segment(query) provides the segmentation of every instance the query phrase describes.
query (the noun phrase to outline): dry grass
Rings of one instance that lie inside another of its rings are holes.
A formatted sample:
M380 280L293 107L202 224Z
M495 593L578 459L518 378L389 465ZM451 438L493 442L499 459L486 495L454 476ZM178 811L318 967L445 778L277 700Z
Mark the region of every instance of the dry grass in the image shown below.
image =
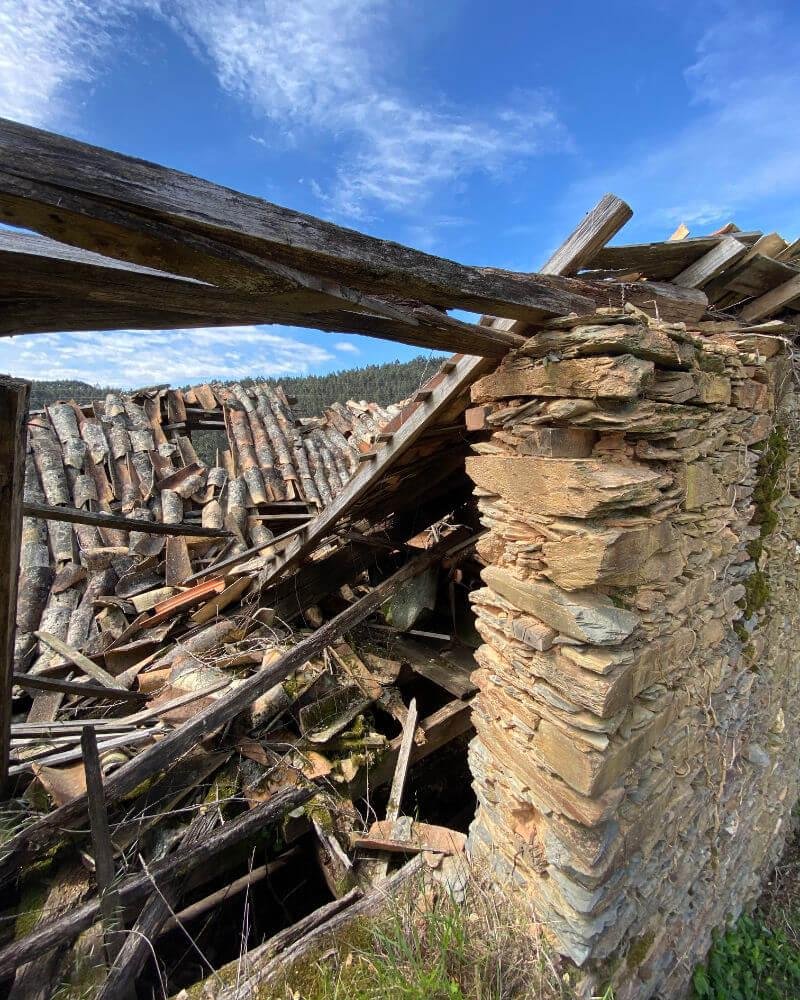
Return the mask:
M428 876L394 902L391 912L374 922L362 922L326 953L288 975L280 990L270 993L270 1000L428 1000L565 1000L573 995L537 926L477 872L468 872L464 890L457 895Z

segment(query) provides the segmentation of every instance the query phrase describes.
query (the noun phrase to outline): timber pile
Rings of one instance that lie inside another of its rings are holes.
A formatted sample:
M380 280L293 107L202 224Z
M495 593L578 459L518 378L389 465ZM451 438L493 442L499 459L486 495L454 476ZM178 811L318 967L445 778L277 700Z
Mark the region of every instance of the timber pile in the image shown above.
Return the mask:
M471 834L472 849L489 857L500 879L517 884L558 941L559 950L596 972L596 993L613 978L616 996L629 1000L684 994L693 966L704 958L712 932L759 894L760 880L779 855L798 790L798 632L800 605L798 565L798 417L788 343L757 326L709 321L690 326L658 322L631 308L553 321L472 388L488 427L468 463L487 535L479 542L485 586L471 595L484 644L477 652L476 738L469 754L480 806Z
M310 867L340 906L362 912L360 893L387 877L390 860L422 854L433 869L464 849L464 835L402 817L401 805L408 769L470 731L470 653L450 634L413 631L418 618L438 606L450 579L468 576L475 535L468 529L445 524L406 547L383 542L378 550L347 548L317 560L296 575L291 600L279 587L265 591L262 601L191 623L191 606L179 608L180 625L169 635L161 612L127 630L127 653L93 657L48 638L63 660L45 673L14 677L34 697L32 708L19 690L11 727L11 798L4 808L3 876L20 876L20 897L10 892L0 924L0 982L15 976L10 997L47 996L59 981L101 997L126 996L171 919L180 928L236 899L287 866L308 880ZM245 958L250 977L276 977L282 968L274 942L264 949L256 937L257 952ZM258 865L244 863L234 845L247 845L267 823L275 828L272 844ZM375 790L392 783L384 820L374 822L381 801ZM29 864L49 846L55 848L45 869ZM94 867L99 896L91 896L92 877L77 857ZM293 931L279 938L286 948L303 935ZM334 586L345 555L347 584ZM235 584L223 578L216 592L222 596ZM416 693L424 698L425 714L417 718ZM447 621L451 611L446 597L438 621ZM238 955L239 933L235 927L229 941ZM304 874L291 867L304 857ZM73 668L92 679L71 678Z

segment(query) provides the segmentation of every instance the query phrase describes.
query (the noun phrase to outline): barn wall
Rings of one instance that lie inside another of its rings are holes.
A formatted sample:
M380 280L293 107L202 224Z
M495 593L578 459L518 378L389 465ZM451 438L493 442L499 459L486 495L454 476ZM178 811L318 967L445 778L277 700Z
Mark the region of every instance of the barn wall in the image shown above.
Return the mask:
M480 543L485 587L472 594L481 638L471 764L480 807L469 838L473 854L487 857L498 878L515 886L549 928L560 951L585 967L599 985L615 982L618 1000L682 990L710 944L712 931L755 899L763 879L781 851L798 791L800 652L798 434L790 359L784 341L730 324L700 324L697 330L659 323L631 310L555 322L473 387L473 400L489 427L467 461L487 533Z

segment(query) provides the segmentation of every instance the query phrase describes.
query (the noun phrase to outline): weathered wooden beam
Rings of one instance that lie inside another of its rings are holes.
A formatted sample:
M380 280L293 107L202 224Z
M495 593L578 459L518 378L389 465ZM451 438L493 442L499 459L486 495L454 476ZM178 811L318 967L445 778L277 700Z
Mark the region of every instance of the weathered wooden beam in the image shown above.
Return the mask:
M106 701L146 701L149 696L143 692L131 691L117 687L110 688L105 686L88 682L69 681L46 677L13 673L13 684L28 690L53 691L83 697L89 697Z
M733 265L748 252L748 246L731 236L720 240L718 244L672 279L672 283L680 287L691 288L700 288L727 268Z
M12 697L14 649L21 538L27 420L30 388L29 382L0 375L0 505L3 513L0 522L0 790L4 789L8 778Z
M747 322L755 322L768 317L778 312L800 297L800 272L798 275L745 305L741 311L740 318Z
M653 280L669 281L714 248L720 241L720 235L679 240L616 246L606 246L597 252L586 264L586 268L627 272L636 271ZM737 240L750 246L761 236L761 232L738 232L734 235Z
M566 275L576 272L588 262L625 224L633 214L629 206L615 195L607 193L586 215L572 232L543 265L542 272L554 275ZM486 315L481 318L480 324L496 331L524 334L529 325L519 321Z
M167 883L201 867L222 851L244 841L260 832L269 824L302 805L317 792L313 786L281 790L266 802L260 804L211 833L201 841L177 850L162 860L151 865L148 872L135 874L120 880L117 885L118 897L121 905L127 908L140 902L151 894L154 885ZM72 940L97 921L101 914L101 900L93 899L58 918L39 925L33 932L9 945L0 952L0 980L12 974L18 966L39 956L62 943Z
M231 533L225 529L207 528L187 523L169 523L141 520L103 512L94 512L66 506L54 506L24 501L23 506L23 514L28 517L115 528L149 534L175 535L213 538L220 537L229 537Z
M113 802L134 789L145 779L169 766L179 757L246 709L252 702L320 652L336 638L362 621L382 604L402 584L438 562L447 552L448 546L444 544L418 555L365 595L284 654L273 664L264 668L122 766L108 777L105 787L107 801ZM86 796L79 796L28 826L6 842L4 856L0 865L0 883L14 876L25 859L35 855L65 828L74 828L86 814Z
M533 321L587 307L562 279L465 266L286 209L179 172L94 147L3 119L0 123L0 158L6 168L0 179L0 217L15 226L32 229L66 243L175 274L192 276L215 284L283 292L297 286L297 277L280 270L287 268L339 282L371 294L415 299L440 307L492 312Z
M97 740L94 728L89 725L83 727L81 738L81 748L87 791L89 819L95 866L95 878L100 900L100 911L104 921L104 941L108 964L112 963L121 946L118 935L122 927L121 913L118 894L115 885L114 847L111 840Z
M629 205L613 194L605 194L595 207L589 211L576 228L543 265L539 273L554 275L573 275L590 260L627 222L632 217L633 212Z

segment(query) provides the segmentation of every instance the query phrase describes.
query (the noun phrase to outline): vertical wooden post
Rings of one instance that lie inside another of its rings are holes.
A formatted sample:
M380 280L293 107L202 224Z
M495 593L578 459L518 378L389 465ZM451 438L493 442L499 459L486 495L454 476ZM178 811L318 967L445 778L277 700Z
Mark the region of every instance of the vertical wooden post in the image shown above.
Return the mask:
M92 725L82 727L81 745L87 789L88 808L95 865L95 878L100 897L100 910L105 922L104 937L108 966L112 964L122 945L120 933L122 927L121 914L117 892L114 886L115 868L101 768L95 730Z
M12 673L13 667L22 519L27 422L30 388L29 382L0 375L0 678L2 686L0 690L0 791L7 787L10 747Z

